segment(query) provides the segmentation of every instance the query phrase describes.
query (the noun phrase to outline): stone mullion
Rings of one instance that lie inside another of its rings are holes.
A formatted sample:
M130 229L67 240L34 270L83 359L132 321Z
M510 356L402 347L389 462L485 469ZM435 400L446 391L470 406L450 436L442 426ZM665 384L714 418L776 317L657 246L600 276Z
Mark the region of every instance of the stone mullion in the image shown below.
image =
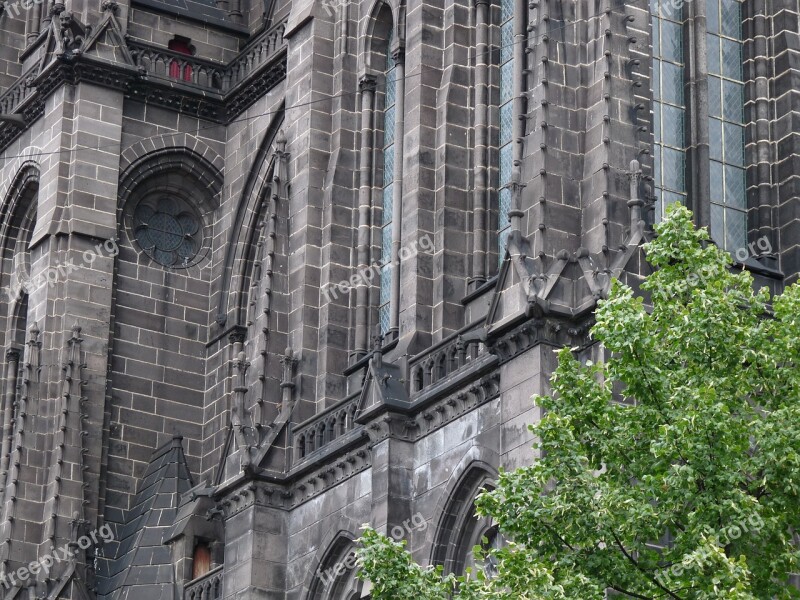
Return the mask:
M478 289L486 280L487 212L488 178L488 100L488 59L489 0L476 0L476 31L475 92L474 125L475 133L474 154L473 225L473 237L474 249L472 267L472 278L468 285L470 290Z
M361 94L361 145L359 165L359 200L358 219L357 268L358 272L365 272L369 265L371 240L372 183L373 139L375 90L376 80L371 76L364 76L360 82ZM369 334L368 328L370 303L369 284L361 276L356 287L356 312L354 360L358 360L367 354Z
M687 138L690 142L686 155L687 175L691 176L691 183L688 204L693 211L697 226L710 227L710 202L711 196L710 177L709 126L707 40L707 19L705 2L692 2L685 5L687 12L685 25L687 54L685 51L686 77L685 91L688 117L686 127Z
M401 270L400 251L402 242L404 151L405 105L405 76L404 51L401 47L394 51L395 68L394 72L396 97L395 106L395 158L393 190L392 244L391 249L391 289L389 338L395 338L399 333L400 295Z
M796 2L792 8L786 5L774 5L775 13L770 15L773 25L771 51L774 69L771 85L774 113L772 126L776 153L773 164L774 182L777 193L777 221L780 227L780 265L782 272L790 274L785 283L790 284L797 280L800 269L800 245L796 233L800 228L800 178L797 171L800 167L800 133L797 129L795 116L800 110L800 75L791 66L800 63L800 17Z
M526 0L515 0L513 21L514 41L513 53L514 57L513 112L513 136L512 204L509 213L512 232L520 232L523 213L521 205L521 173L525 143L526 121L526 97L528 74L526 56L527 18L528 8Z
M0 498L2 498L7 484L6 479L8 474L11 448L12 420L13 407L17 400L17 391L20 353L19 349L11 348L6 353L7 362L6 377L6 390L3 399L2 415L3 419L2 430L2 450L0 450Z
M776 247L773 224L772 159L770 128L770 92L769 88L770 68L768 40L770 26L766 0L751 0L743 5L749 13L750 26L745 45L747 56L746 61L751 62L748 80L749 101L754 104L749 111L748 143L753 142L756 150L749 157L748 182L756 187L753 199L747 198L751 216L748 229L754 230L757 238L765 237L770 240L772 247Z

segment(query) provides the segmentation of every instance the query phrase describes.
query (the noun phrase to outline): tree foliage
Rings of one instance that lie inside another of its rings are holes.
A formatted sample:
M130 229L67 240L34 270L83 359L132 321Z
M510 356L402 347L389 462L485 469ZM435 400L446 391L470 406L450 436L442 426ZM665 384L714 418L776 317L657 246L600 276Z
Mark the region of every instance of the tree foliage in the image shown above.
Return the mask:
M652 296L648 305L627 286L615 280L607 299L599 303L592 335L603 347L601 362L582 361L569 347L559 351L559 365L552 378L552 395L533 398L546 415L532 427L541 458L513 472L501 472L496 489L478 496L477 514L493 518L508 544L492 552L499 567L496 575L488 578L481 570L458 577L415 564L403 546L366 527L359 553L362 577L370 579L375 600L491 599L538 600L599 600L611 596L658 600L739 600L800 598L799 591L789 584L789 573L800 571L800 556L794 537L800 521L800 289L795 284L773 299L765 288L756 292L749 272L731 270L731 256L709 243L708 232L694 229L690 211L676 204L657 228L657 238L645 246L648 262L656 269L641 285Z

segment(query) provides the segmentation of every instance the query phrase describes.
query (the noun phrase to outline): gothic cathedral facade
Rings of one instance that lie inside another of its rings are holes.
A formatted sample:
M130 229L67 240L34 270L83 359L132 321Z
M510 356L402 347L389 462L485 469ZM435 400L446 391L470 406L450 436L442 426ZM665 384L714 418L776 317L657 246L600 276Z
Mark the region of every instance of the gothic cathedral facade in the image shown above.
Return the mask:
M0 432L0 598L89 600L350 600L369 597L369 587L355 577L351 555L363 523L407 542L417 561L458 572L470 564L473 545L496 536L491 523L474 518L472 500L498 473L535 460L529 426L540 416L531 396L547 393L558 347L596 351L589 334L594 308L616 277L637 288L647 269L642 248L669 203L684 202L737 263L776 292L797 280L800 266L800 0L7 0L0 5L0 337L3 353Z

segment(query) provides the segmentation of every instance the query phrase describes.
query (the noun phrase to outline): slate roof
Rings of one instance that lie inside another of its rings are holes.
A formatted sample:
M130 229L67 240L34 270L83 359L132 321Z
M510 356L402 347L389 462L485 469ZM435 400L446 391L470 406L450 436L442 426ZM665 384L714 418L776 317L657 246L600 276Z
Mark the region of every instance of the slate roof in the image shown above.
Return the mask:
M99 594L111 600L174 600L175 587L171 548L163 543L176 519L182 495L193 487L191 475L186 464L180 437L176 437L155 452L140 484L132 507L126 514L125 523L117 528L116 549L112 544L106 547L114 552L107 562L108 573L101 579L102 585Z
M215 0L133 0L133 4L171 14L184 17L236 31L240 33L247 33L247 29L230 21L226 12L217 8Z

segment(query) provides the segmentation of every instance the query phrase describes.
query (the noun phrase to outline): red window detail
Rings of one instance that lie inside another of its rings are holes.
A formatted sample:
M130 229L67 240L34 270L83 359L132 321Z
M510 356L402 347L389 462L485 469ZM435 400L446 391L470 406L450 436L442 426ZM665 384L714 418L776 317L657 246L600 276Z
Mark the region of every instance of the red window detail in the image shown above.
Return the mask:
M181 61L176 59L171 62L169 69L170 77L190 82L192 80L193 70L191 65L187 64L181 65ZM188 40L174 39L169 42L168 47L171 51L189 56L192 56L193 52Z

